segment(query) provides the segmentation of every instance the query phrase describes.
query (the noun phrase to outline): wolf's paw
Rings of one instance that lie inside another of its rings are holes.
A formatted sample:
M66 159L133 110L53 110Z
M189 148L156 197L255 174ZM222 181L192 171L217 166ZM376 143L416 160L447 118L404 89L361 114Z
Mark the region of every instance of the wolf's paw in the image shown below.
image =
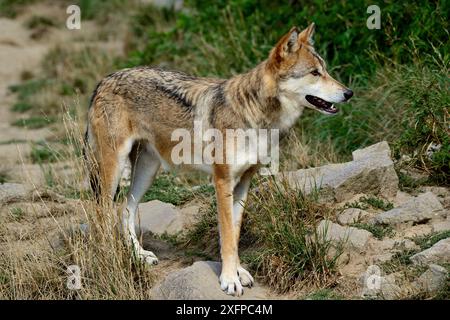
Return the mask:
M243 293L243 288L238 276L237 272L235 275L229 275L222 273L220 277L220 279L221 289L227 293L228 295L241 296Z
M158 263L158 259L154 253L150 251L144 250L142 250L139 254L139 259L140 257L141 261L151 265L157 265Z
M237 270L241 284L243 285L241 286L252 287L254 283L254 280L250 273L245 269L241 266L240 265L237 269Z

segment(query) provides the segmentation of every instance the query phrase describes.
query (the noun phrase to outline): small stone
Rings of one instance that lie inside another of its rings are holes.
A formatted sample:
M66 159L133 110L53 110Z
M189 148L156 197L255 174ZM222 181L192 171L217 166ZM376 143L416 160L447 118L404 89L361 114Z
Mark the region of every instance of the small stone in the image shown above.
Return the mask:
M415 250L419 248L420 247L411 240L407 239L403 239L401 240L396 240L394 246L396 249L405 250Z
M437 221L432 223L432 226L433 232L440 232L449 231L450 229L450 217L443 221Z
M180 218L180 214L173 204L167 203L157 200L153 200L139 205L139 212L137 216L136 226L141 233L150 232L160 235L165 233L174 234L182 230L182 223Z
M319 235L326 235L326 240L335 242L336 243L342 242L346 242L352 247L361 250L365 248L369 240L373 238L372 234L365 230L360 229L353 227L343 227L338 224L332 222L328 220L322 220L319 224L317 228Z
M158 235L166 233L172 235L182 232L194 224L199 213L200 207L196 205L192 205L179 209L172 204L162 202L158 200L153 200L139 205L139 211L136 220L136 232L139 233L151 232Z
M395 283L395 279L394 275L382 276L379 274L368 272L366 271L360 278L361 283L362 281L363 288L361 296L365 298L379 298L383 299L388 300L398 299L402 292L401 288Z
M219 278L221 271L221 263L210 261L198 261L191 266L171 273L165 278L161 284L152 289L152 298L158 300L202 300L206 299L221 300L235 300L239 299L243 300L252 299L270 299L269 293L257 283L251 288L244 288L244 295L240 297L236 297L228 295L220 289Z
M431 192L427 192L418 196L419 197L414 198L400 206L385 212L379 214L371 221L376 224L393 225L410 222L417 224L426 222L431 219L439 216L439 212L444 209L435 195Z
M14 202L22 201L26 199L29 195L31 191L31 189L22 184L16 183L3 183L5 184L0 184L0 204Z
M346 209L339 215L337 219L340 224L343 225L347 225L358 222L359 221L370 214L367 211L356 208L349 208L347 209Z
M437 292L445 286L448 275L448 273L445 268L435 264L430 264L429 269L420 276L416 283L419 288L428 292L433 293Z
M444 264L446 263L450 263L450 237L445 239L441 240L435 244L430 248L416 254L409 259L416 265L426 265L434 263Z

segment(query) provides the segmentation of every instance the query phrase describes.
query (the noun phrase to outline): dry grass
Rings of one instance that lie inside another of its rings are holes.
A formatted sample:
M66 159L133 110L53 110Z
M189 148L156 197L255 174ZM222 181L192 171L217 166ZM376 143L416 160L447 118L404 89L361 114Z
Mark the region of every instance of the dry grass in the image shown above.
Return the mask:
M3 222L0 231L0 298L7 299L149 299L153 277L151 271L148 267L136 261L120 233L119 210L108 205L99 205L82 192L79 200L64 200L67 206L74 205L78 209L65 212L57 212L51 209L54 199L42 198L35 199L35 206L39 207L38 215L28 212L24 213L26 221L22 221L18 233L28 224L42 225L42 233L35 230L27 234L26 238L12 234L13 222L2 217ZM80 155L72 154L71 158L66 160L71 162L76 174L72 186L79 190L86 190L84 163ZM68 278L67 269L68 265L77 265L81 268L82 290L68 290L66 284ZM75 149L81 146L83 134L78 122L66 114L65 119L66 130L74 143L78 145ZM89 227L89 232L81 232L80 221L84 221ZM64 245L54 245L61 241ZM56 179L55 184L62 186Z
M336 277L337 260L343 251L343 242L333 246L326 238L326 232L317 232L317 225L323 219L329 218L332 213L331 209L325 205L319 203L316 192L307 196L298 190L291 189L285 181L277 181L273 179L263 179L259 184L258 191L251 195L247 207L247 220L244 227L243 243L252 244L246 251L248 263L252 265L258 276L276 290L282 292L297 290L304 287L324 288L334 284Z

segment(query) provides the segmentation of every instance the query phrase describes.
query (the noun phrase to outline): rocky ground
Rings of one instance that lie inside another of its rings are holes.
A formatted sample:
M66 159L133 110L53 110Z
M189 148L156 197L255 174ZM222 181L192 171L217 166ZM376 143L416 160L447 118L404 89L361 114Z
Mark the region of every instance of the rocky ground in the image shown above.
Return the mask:
M339 278L335 289L341 294L340 298L365 298L390 299L436 297L449 287L448 276L450 261L450 192L448 188L431 186L420 187L409 194L399 189L399 182L389 146L385 141L354 152L352 161L281 173L276 179L287 179L291 188L300 189L306 194L313 192L320 186L319 201L333 209L333 215L322 220L316 228L341 251L338 268ZM48 184L46 172L51 169L54 174L69 183L76 183L78 172L72 162L57 162L50 165L35 164L30 159L31 141L52 140L58 129L50 127L33 130L10 125L21 116L9 111L17 98L8 88L21 81L21 74L28 70L37 70L47 51L57 43L64 44L95 32L95 25L87 24L80 35L61 28L48 32L44 38L32 38L32 31L22 26L29 16L39 10L46 15L56 14L62 9L37 6L31 7L16 19L0 18L0 149L0 162L3 182L0 187L0 258L13 255L19 260L26 261L27 254L37 257L44 252L57 252L64 249L71 235L65 231L74 227L89 232L83 201L62 194ZM155 299L233 299L221 292L217 278L220 271L220 263L215 261L199 261L199 257L187 260L185 254L161 238L178 235L193 226L203 213L200 203L193 201L177 206L157 200L141 203L138 222L145 249L153 249L160 259L160 264L151 270L157 276L150 295ZM268 299L309 298L293 292L279 295L266 285L257 281L256 286L246 290L242 299ZM97 40L97 46L112 47Z

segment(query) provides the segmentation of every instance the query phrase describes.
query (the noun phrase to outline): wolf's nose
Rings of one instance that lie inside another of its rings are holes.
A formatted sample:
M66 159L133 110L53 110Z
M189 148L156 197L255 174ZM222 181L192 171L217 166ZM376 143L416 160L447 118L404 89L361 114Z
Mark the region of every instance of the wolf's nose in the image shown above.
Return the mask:
M347 89L344 93L344 97L346 100L346 101L350 99L353 95L353 91L349 89Z

